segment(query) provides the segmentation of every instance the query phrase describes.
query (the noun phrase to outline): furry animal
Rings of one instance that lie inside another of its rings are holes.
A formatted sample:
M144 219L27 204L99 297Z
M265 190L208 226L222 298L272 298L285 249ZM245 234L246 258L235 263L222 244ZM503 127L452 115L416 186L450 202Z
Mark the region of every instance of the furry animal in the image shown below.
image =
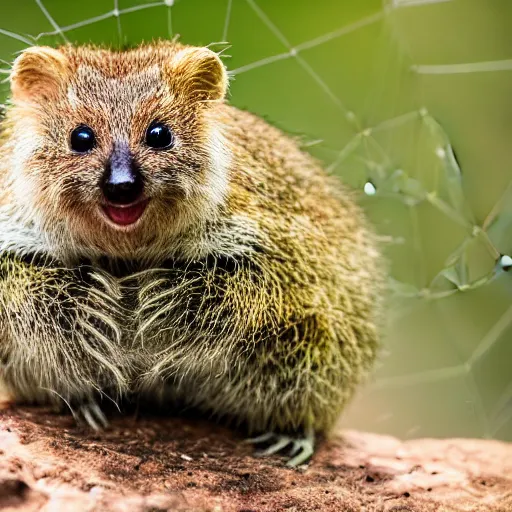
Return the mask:
M187 405L244 426L259 436L253 441L270 443L265 455L290 448L290 466L302 463L313 454L315 436L328 431L374 361L378 346L376 320L382 279L375 239L352 195L285 135L256 116L227 105L228 74L218 55L208 49L187 46L174 42L162 42L121 52L91 47L29 47L14 61L11 77L12 100L3 124L0 152L0 372L16 400L43 403L64 400L78 416L97 429L107 424L97 398L139 395Z

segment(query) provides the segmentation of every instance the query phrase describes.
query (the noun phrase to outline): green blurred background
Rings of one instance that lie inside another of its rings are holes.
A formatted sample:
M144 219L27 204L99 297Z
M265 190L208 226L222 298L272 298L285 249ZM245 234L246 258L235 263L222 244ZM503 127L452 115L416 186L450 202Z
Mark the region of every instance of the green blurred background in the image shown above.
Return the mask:
M122 44L180 35L182 42L200 45L228 42L230 46L222 53L232 76L231 103L259 114L286 131L301 136L307 149L325 162L326 167L360 192L361 201L382 237L384 249L391 262L390 296L385 350L374 376L341 420L345 426L408 437L431 436L456 436L493 437L512 441L512 275L504 271L509 260L501 255L512 254L512 99L512 2L508 0L236 0L90 0L83 2L64 0L3 0L0 13L0 53L6 78L14 55L29 44L60 44L66 42ZM3 82L1 96L7 98L8 84Z

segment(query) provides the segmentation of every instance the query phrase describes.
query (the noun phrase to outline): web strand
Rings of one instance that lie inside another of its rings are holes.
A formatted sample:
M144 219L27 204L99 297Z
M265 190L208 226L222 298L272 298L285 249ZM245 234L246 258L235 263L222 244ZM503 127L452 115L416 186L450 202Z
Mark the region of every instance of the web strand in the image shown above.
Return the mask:
M476 73L484 73L491 72L508 71L512 70L512 59L508 59L504 60L467 63L440 65L415 65L411 67L412 71L421 74L429 75L436 74L442 75L453 74Z
M35 0L36 3L44 15L53 27L55 29L55 33L60 35L65 42L69 44L69 41L63 32L61 28L55 21L46 8L43 3L42 0Z
M227 41L228 37L228 33L230 21L231 17L232 5L233 0L227 0L227 7L226 12L223 29L221 41Z
M119 0L114 0L114 7L113 14L116 18L117 27L118 35L120 43L122 43L123 36L122 33L122 28L121 19L119 13Z

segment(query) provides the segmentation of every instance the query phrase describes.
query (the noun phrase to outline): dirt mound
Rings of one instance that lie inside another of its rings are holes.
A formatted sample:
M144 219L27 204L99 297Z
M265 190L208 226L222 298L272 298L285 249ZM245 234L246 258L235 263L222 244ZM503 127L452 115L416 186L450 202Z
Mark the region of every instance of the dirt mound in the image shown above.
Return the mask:
M341 432L328 442L321 445L309 467L295 470L284 467L282 458L257 459L252 456L252 449L234 432L206 422L187 419L157 417L138 419L131 417L114 417L111 429L98 434L76 427L71 417L57 414L43 408L17 408L0 411L0 511L140 512L145 511L249 512L372 511L416 512L429 511L512 511L512 446L494 441L464 440L420 440L405 442L389 437L350 431Z

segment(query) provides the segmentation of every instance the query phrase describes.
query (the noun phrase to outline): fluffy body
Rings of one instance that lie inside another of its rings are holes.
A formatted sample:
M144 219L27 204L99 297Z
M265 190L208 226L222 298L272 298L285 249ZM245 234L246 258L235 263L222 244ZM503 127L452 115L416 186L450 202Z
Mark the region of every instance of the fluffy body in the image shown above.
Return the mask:
M136 394L182 403L247 426L251 432L277 431L288 434L327 433L373 363L378 349L377 317L382 278L380 261L373 235L353 197L290 138L257 117L224 103L228 75L217 56L209 51L166 42L122 53L91 48L31 49L15 63L12 76L13 104L4 125L1 168L0 229L0 345L1 373L18 400L84 402L100 392L115 399ZM130 230L115 228L97 210L102 197L97 183L114 144L127 143L144 176L146 195L152 199L142 219ZM142 143L145 128L156 118L171 125L177 144L168 152L153 152ZM68 148L69 132L78 124L88 124L98 133L98 147L86 157L73 154Z

